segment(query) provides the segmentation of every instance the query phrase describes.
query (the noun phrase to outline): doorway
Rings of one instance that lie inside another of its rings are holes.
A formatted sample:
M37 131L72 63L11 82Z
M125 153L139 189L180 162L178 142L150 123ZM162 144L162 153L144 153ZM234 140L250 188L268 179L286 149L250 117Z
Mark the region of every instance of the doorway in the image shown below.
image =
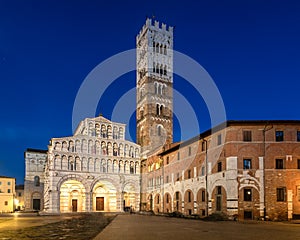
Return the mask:
M33 210L40 210L40 199L33 199Z
M96 211L104 211L104 197L96 197Z
M78 202L77 204L77 199L72 199L72 212L77 212L77 206Z

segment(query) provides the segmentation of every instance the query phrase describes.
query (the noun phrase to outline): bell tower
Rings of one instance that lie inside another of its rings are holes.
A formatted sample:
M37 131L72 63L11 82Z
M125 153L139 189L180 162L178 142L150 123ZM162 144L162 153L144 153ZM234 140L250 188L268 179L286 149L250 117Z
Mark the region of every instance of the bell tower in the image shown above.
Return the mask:
M142 154L147 156L164 146L173 142L173 27L167 27L166 24L161 24L157 21L152 22L149 17L136 38L137 58L137 71L136 75L137 81L137 107L136 111L137 127L137 143L142 146Z

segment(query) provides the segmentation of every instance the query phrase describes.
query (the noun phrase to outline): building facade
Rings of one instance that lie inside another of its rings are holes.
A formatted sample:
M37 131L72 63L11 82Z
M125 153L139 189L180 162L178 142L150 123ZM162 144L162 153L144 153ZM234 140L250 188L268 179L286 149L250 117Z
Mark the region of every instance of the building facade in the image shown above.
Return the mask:
M260 219L285 220L300 216L300 121L228 121L227 123L187 141L159 153L142 162L142 189L147 189L146 202L141 203L145 210L152 210L156 212L170 212L177 211L187 215L196 214L204 217L213 213L220 213L241 219Z
M123 124L112 122L102 116L94 118L87 118L81 122L73 136L60 138L55 138L51 139L48 149L48 160L45 167L44 198L44 211L53 213L60 212L104 211L109 212L118 212L131 207L138 212L140 204L140 146L132 142L125 140L125 125Z
M15 178L4 176L0 176L0 213L10 213L14 211L15 209Z
M24 154L25 162L25 170L24 193L24 202L26 211L36 211L43 210L44 206L44 182L45 168L47 161L47 150L41 150L28 148Z

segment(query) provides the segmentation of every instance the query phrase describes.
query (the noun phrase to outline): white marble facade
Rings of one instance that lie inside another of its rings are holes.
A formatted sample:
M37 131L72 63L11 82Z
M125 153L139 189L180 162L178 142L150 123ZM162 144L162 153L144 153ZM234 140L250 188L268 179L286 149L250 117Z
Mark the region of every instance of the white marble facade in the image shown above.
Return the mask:
M45 167L44 198L44 211L53 213L62 212L73 212L96 211L117 212L132 208L137 211L139 210L140 200L140 146L132 142L125 140L125 125L123 124L112 122L101 116L94 118L88 118L82 121L79 125L73 136L60 138L52 138L48 147L48 160Z

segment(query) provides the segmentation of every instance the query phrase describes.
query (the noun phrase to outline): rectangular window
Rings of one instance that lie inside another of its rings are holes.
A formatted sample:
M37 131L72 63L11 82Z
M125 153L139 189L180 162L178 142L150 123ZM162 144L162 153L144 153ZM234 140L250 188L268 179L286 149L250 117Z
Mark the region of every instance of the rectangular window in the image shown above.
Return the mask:
M286 190L285 187L281 187L283 188L277 188L277 200L278 202L282 202L285 201L285 194Z
M244 188L244 201L252 201L252 191L253 190L249 189Z
M18 197L21 197L22 195L22 193L20 191L18 194Z
M188 155L191 156L191 150L192 150L190 146L188 149Z
M251 159L244 159L243 162L243 169L247 170L245 169L251 169L252 167L251 163Z
M276 142L279 142L284 141L284 132L282 131L277 131L275 132Z
M221 145L222 143L222 136L220 133L217 137L217 145Z
M11 182L7 182L8 185L11 185Z
M297 141L300 142L300 131L297 131Z
M169 183L169 176L166 176L166 183Z
M188 202L191 202L191 193L192 192L188 191Z
M276 169L284 169L284 163L283 159L276 159Z
M8 204L8 201L5 201L5 206L9 205Z
M166 161L168 165L169 163L169 156L167 156Z
M298 159L297 162L297 168L300 169L300 159Z
M205 190L202 190L201 195L201 201L204 202L205 202Z
M187 173L187 178L190 179L191 177L191 170L188 170Z
M11 193L11 189L9 189L8 188L7 193Z
M2 185L2 182L0 180L0 185Z
M218 162L217 167L217 171L220 172L222 171L222 162Z
M180 152L178 152L177 155L177 160L180 160Z
M175 195L175 199L178 200L179 200L179 192L176 192Z
M251 142L252 140L252 132L250 130L247 130L243 131L243 141L247 142Z

